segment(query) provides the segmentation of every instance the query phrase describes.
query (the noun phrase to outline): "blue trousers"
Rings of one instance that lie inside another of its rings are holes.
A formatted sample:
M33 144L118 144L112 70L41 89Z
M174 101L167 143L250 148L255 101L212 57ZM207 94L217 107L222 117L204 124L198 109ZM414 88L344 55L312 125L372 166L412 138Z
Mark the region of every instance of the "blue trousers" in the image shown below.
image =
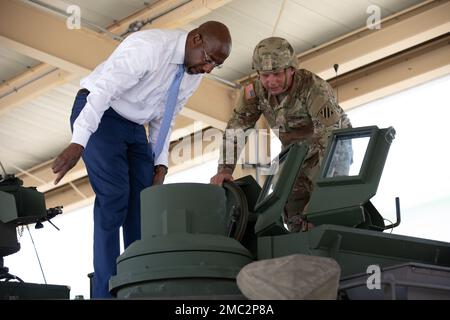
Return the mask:
M94 231L93 260L94 268L93 293L92 298L111 298L109 291L109 280L111 276L116 274L116 259L120 254L120 242L119 231L122 226L124 245L125 249L141 236L140 215L140 191L152 185L154 166L153 154L151 144L147 142L145 128L122 117L110 107L104 114L96 132L90 137L82 156L86 166L90 183L96 195L94 207ZM80 91L76 96L70 119L72 131L74 122L85 105L89 91Z

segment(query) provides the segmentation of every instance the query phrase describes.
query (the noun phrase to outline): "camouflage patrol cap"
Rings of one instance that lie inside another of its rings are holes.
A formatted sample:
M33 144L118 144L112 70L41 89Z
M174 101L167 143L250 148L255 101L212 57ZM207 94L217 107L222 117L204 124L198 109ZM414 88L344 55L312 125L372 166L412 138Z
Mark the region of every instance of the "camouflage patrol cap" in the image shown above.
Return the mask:
M252 67L258 71L263 72L274 71L291 67L297 68L297 58L294 50L287 40L279 37L271 37L264 39L257 44L254 50L253 57L253 63Z

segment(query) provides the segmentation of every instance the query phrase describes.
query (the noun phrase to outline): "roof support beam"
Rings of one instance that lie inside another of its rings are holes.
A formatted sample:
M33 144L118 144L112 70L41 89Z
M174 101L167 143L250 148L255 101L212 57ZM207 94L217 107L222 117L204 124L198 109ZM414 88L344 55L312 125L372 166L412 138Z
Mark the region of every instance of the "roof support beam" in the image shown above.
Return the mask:
M0 116L12 109L23 104L28 101L56 87L74 79L77 76L57 68L47 68L51 66L44 64L40 65L38 65L39 69L46 70L45 72L29 71L25 74L20 75L20 79L8 81L0 87ZM29 82L22 83L25 79Z
M85 206L93 203L95 195L90 185L88 178L85 177L78 180L72 182L75 188L74 188L69 184L64 185L57 189L51 190L45 193L46 207L50 208L58 206L63 206L63 212L68 212L77 208ZM78 193L81 192L83 196Z
M17 88L25 85L29 83L29 79L34 79L40 76L53 70L55 68L48 65L42 64L30 68L26 71L0 84L0 96L5 96L8 92L16 90Z
M134 14L116 23L107 30L119 35L126 33L131 24L138 21L149 21L149 23L143 26L142 30L153 28L176 28L187 24L232 1L230 0L193 0L189 1L181 0L163 0L155 3L146 8L141 10Z
M430 1L399 13L382 20L380 29L372 30L365 28L338 39L330 43L303 54L299 56L300 65L315 72L324 79L329 79L335 76L334 63L340 64L338 72L342 74L358 68L429 40L450 32L450 21L449 17L450 7L450 0L439 1Z
M152 21L152 23L147 25L142 29L157 28L175 28L180 26L185 25L199 18L208 14L212 11L232 1L230 0L191 0L185 4L163 15Z
M130 25L136 22L152 20L165 14L182 5L187 1L183 0L161 0L148 6L119 21L110 26L107 30L113 33L119 35L125 34L128 30Z
M399 91L407 89L433 79L450 74L450 35L446 35L438 38L418 47L410 49L398 54L354 71L348 74L339 77L330 81L333 86L338 89L339 104L346 110L359 106L363 104Z

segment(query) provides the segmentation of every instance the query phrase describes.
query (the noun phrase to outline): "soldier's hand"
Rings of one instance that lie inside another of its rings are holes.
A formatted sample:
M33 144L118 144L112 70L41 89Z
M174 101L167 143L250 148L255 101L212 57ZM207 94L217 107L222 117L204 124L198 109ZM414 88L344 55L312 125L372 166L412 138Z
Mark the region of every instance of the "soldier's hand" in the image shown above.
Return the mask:
M164 183L165 177L167 173L167 167L166 167L163 165L156 165L155 168L153 178L153 184L151 185L161 185Z
M220 185L222 185L224 181L234 181L232 174L226 171L220 171L214 176L210 179L210 183L213 184L222 186Z
M58 174L54 182L55 185L59 183L59 182L70 169L74 167L79 160L83 152L84 148L80 145L75 143L71 143L64 151L60 153L54 161L52 167L53 173Z

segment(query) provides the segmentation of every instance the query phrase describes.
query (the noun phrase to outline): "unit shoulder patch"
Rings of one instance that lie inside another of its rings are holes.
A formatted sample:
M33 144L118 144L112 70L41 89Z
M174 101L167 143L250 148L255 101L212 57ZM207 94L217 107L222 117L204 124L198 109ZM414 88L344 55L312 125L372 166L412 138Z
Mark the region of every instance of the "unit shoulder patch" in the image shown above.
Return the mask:
M327 126L331 125L337 122L340 116L337 110L328 104L324 106L318 111L317 116L318 120L323 124Z
M244 90L245 100L250 101L250 100L254 100L256 97L256 95L253 83L248 83L244 88Z

